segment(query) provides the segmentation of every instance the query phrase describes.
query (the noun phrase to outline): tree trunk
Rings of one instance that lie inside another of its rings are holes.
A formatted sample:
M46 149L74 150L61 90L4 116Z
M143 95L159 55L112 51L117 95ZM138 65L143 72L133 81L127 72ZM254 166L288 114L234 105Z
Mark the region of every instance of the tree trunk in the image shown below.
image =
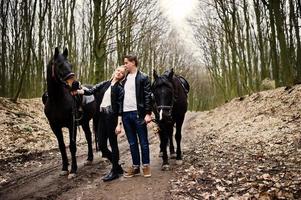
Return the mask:
M280 6L281 2L278 0L271 0L271 5L274 12L275 19L276 25L277 34L277 38L279 42L280 49L281 69L283 77L282 80L283 80L283 84L287 85L291 85L293 81L292 78L292 71L291 66L289 60L288 51L284 29L284 23L285 17L281 11L281 7Z
M261 18L261 14L259 0L253 0L255 13L256 21L257 32L258 38L258 44L260 55L259 54L260 60L261 80L265 80L264 79L269 77L268 69L267 68L266 64L264 46L263 37L262 33L263 31L261 27L261 21L260 23Z
M298 12L297 7L298 7L297 5L295 10L294 7L294 1L292 0L290 0L291 10L293 25L295 30L296 42L297 51L296 56L296 61L295 66L297 74L296 75L296 83L301 83L301 48L300 33L298 19ZM295 11L296 9L296 13L295 15ZM300 0L299 0L299 4L300 2ZM301 12L300 13L301 15Z
M1 0L0 10L1 22L1 60L0 79L0 96L6 96L7 92L6 91L7 86L6 85L6 79L7 63L7 42L6 44L7 38L7 25L8 13L9 1Z
M275 18L273 10L271 4L268 5L270 22L271 29L270 42L271 50L270 48L271 54L272 64L273 74L273 78L275 81L277 87L280 86L279 66L278 55L277 51L276 38L275 22Z
M23 68L20 79L18 89L17 87L17 91L13 99L12 98L13 102L17 102L18 99L20 95L21 89L22 91L23 82L25 78L26 72L29 66L31 55L32 45L33 47L32 40L32 35L33 29L35 22L35 17L37 0L35 0L34 3L32 16L28 15L29 16L25 16L25 21L27 21L27 25L26 23L27 29L27 34L28 38L27 39L26 60L23 66ZM27 1L24 6L24 10L28 9ZM27 13L26 10L25 13ZM31 16L31 20L30 18Z

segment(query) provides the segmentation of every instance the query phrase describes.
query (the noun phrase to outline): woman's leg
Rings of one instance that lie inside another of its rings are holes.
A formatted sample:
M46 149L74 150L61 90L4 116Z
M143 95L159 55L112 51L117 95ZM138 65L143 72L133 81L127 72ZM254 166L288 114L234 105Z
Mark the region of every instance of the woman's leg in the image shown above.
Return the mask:
M119 149L118 147L117 136L115 132L115 129L117 125L117 118L118 116L112 113L110 114L108 114L107 122L110 123L108 127L108 137L111 149L111 155L112 171L117 173L120 166L119 165Z
M107 114L102 112L100 115L98 125L98 131L99 145L100 150L102 153L102 157L104 157L112 161L112 157L111 152L108 148L107 144L108 136L108 127L110 127L110 126L107 119Z

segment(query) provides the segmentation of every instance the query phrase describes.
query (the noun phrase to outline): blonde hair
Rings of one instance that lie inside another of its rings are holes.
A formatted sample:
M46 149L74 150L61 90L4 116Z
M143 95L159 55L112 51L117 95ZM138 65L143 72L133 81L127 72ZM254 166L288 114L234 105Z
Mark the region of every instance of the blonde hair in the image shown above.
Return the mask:
M123 79L119 80L118 81L118 82L122 82L125 78L128 73L128 72L125 67L124 65L119 65L121 66L116 67L111 77L111 80L114 78L116 70L120 68L123 68L125 72L124 75Z

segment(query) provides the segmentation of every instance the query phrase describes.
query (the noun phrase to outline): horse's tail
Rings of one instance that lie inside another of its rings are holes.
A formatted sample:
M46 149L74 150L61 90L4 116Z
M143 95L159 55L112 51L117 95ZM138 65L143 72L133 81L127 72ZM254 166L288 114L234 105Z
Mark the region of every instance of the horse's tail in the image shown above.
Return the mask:
M95 138L96 151L99 151L100 150L99 145L99 141L100 139L97 133L98 127L98 123L99 117L97 113L96 113L93 118L93 131Z

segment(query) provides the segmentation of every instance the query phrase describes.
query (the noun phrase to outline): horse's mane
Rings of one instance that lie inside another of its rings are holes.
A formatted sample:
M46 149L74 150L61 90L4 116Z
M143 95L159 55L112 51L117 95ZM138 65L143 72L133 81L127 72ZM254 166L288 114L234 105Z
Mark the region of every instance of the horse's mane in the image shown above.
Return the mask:
M171 70L166 70L162 75L157 77L158 78L154 81L153 86L153 88L158 87L164 86L164 85L169 87L173 87L173 83L172 82L174 81L169 80L168 75L170 71Z
M172 87L172 84L170 80L169 81L167 77L162 75L163 76L160 76L154 81L153 86L156 87L165 86L163 85L170 87Z

